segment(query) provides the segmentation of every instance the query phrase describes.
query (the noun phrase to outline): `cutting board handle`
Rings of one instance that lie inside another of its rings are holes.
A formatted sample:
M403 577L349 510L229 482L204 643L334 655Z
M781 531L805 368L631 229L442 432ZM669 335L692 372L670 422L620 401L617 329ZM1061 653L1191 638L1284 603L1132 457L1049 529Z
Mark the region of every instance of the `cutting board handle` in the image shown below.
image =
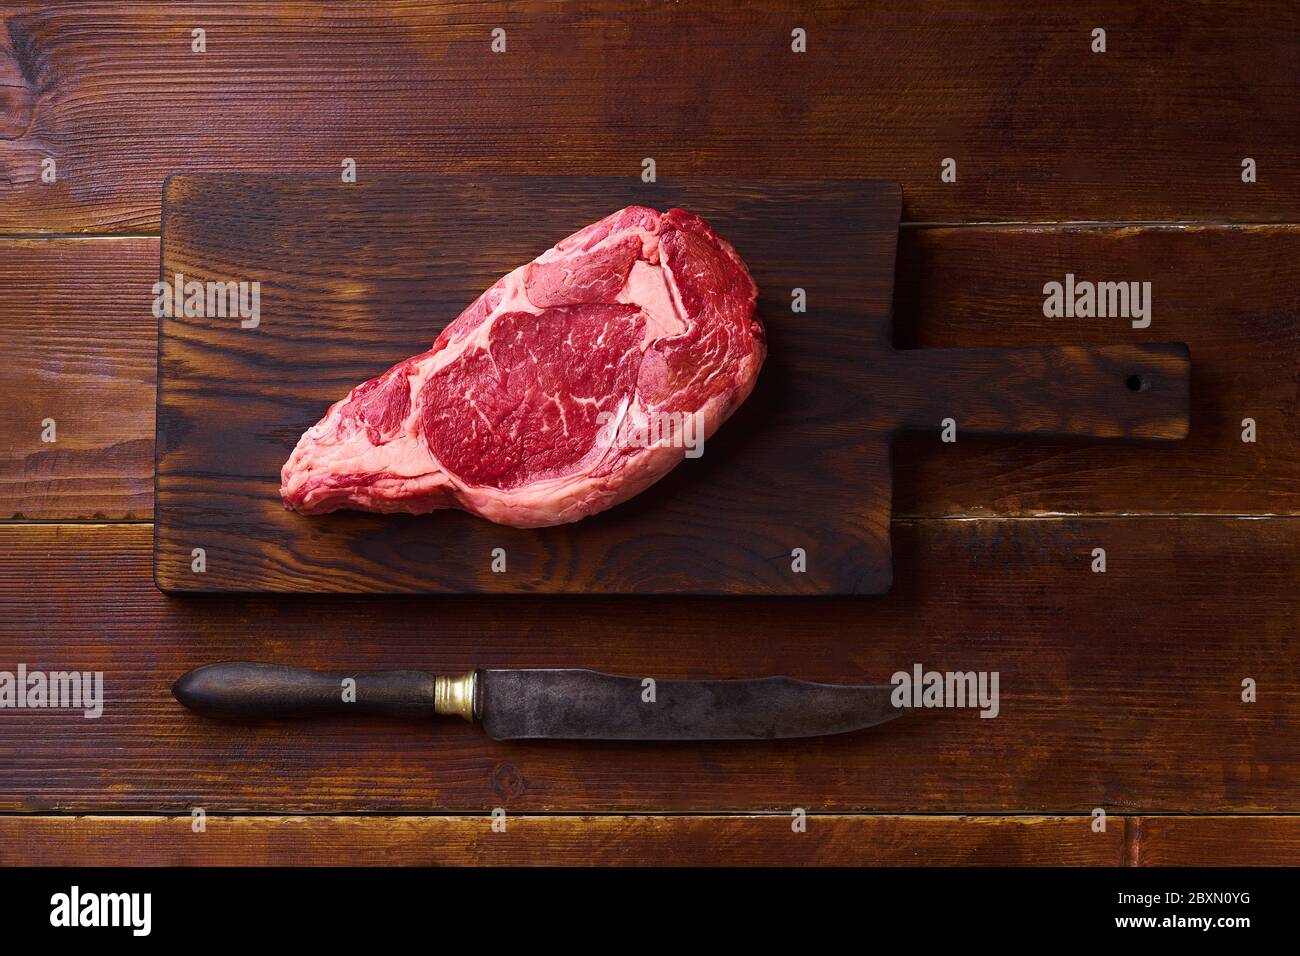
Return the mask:
M916 349L896 352L898 428L916 430L942 430L945 419L954 419L957 432L1065 435L1169 441L1185 438L1189 427L1189 351L1183 343L1011 349Z

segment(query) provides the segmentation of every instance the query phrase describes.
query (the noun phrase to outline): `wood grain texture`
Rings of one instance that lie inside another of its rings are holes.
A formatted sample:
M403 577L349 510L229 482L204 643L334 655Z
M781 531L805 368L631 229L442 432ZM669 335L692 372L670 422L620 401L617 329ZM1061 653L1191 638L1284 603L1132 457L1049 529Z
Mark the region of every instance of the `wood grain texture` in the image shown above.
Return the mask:
M0 721L0 810L185 812L196 803L216 812L486 812L497 805L519 812L744 811L1038 813L1295 812L1300 785L1300 693L1294 665L1295 628L1300 616L1300 524L1293 518L1253 520L1187 517L894 522L898 585L887 597L868 599L581 599L165 597L149 582L150 530L135 526L0 527L0 661L30 668L104 670L108 701L101 719L50 711L7 712ZM872 682L919 663L929 670L999 672L1001 704L997 719L980 719L974 710L923 710L864 733L804 741L686 746L493 742L470 724L337 719L220 729L180 708L167 691L172 680L193 666L222 659L249 659L333 669L413 669L449 673L480 667L582 666L636 676L723 678L785 673L811 680ZM1108 573L1089 571L1092 548L1108 549ZM1258 682L1258 703L1240 702L1242 679Z
M1094 345L1106 341L1183 341L1192 352L1191 427L1186 442L1149 448L1139 457L1122 447L1068 440L1028 443L974 436L940 448L927 436L903 434L895 444L895 512L909 515L1074 512L1296 514L1300 508L1300 231L1289 227L1085 227L1059 228L906 229L900 237L895 343L904 348ZM1042 289L1047 282L1064 282L1067 272L1087 281L1142 281L1151 283L1151 325L1136 330L1126 318L1044 318ZM1242 442L1243 420L1256 422L1257 442Z
M1061 229L1016 228L906 229L900 234L895 314L895 342L901 347L1100 345L1106 342L1167 339L1187 342L1193 354L1192 427L1185 442L1145 448L1141 455L1125 444L1040 438L1030 441L963 434L957 444L939 444L932 435L904 434L895 441L895 513L909 516L1059 513L1176 513L1295 514L1300 508L1300 233L1295 227L1096 227ZM154 360L156 324L145 303L157 273L158 241L0 241L0 269L8 294L0 297L0 330L9 360L0 367L0 517L46 520L147 518L152 515ZM1155 307L1151 329L1134 331L1121 320L1043 320L1042 285L1073 271L1081 277L1153 280ZM57 454L39 440L43 408L53 408L63 441ZM1257 419L1259 443L1241 443L1241 420ZM74 367L83 371L76 388L62 387Z
M168 591L809 594L880 593L890 588L890 445L899 426L938 428L947 416L972 431L1175 440L1188 431L1188 356L1184 345L1122 344L1098 348L894 351L890 319L899 198L896 184L876 181L766 181L505 177L387 178L349 186L319 177L183 176L168 180L161 272L170 282L261 282L261 323L249 330L231 316L166 316L160 320L155 580ZM753 394L705 450L628 503L575 524L532 530L508 529L452 510L418 518L341 513L307 518L284 510L279 496L281 467L301 434L351 388L426 347L442 326L492 283L566 235L622 207L639 204L697 212L735 246L756 280L769 354ZM790 309L791 290L802 289L811 304L805 313ZM191 570L193 549L205 550L206 572ZM504 574L492 562L501 551L509 557Z
M909 846L945 863L1113 855L1121 832L1126 863L1297 863L1297 817L1122 817L1082 842L1069 820L816 817L802 842L788 834L787 808L1004 810L1008 808L1296 811L1295 581L1300 575L1293 521L1123 520L896 522L906 592L868 601L426 600L164 599L148 585L148 528L0 527L0 663L104 668L113 706L100 722L36 712L0 716L0 809L31 810L399 810L510 808L519 843L475 841L479 818L218 818L197 853L186 820L0 816L0 861L123 862L266 861L357 852L349 862L558 861L598 853L714 859L838 862L861 845L879 862L907 862ZM902 181L912 222L1075 219L1293 221L1300 217L1300 11L1287 2L1142 8L1114 0L1029 12L1020 3L850 4L644 5L639 3L370 5L305 3L8 3L0 13L0 234L157 231L163 176L181 170L337 171L344 155L372 172L634 173L652 155L663 175L882 176ZM1044 347L1180 339L1195 357L1192 431L1186 443L1145 449L1070 440L905 437L896 444L897 514L983 516L1055 512L1300 514L1300 233L1290 227L1091 227L908 229L901 234L895 341L901 347ZM160 689L186 666L224 655L339 666L574 664L702 677L784 670L811 677L878 676L902 663L1004 669L1004 715L930 714L903 739L846 738L796 750L496 749L489 741L391 722L269 727L222 739L175 708ZM152 515L154 320L140 304L156 274L156 239L105 244L0 242L0 519L135 519ZM1153 328L1041 317L1041 285L1070 271L1089 279L1153 279L1157 298ZM776 810L771 840L738 818L715 829L678 816L591 824L519 815L522 809L713 809ZM1082 552L1096 539L1110 550L1112 574L1088 577ZM1236 696L1241 673L1259 678L1262 697L1243 720ZM788 54L794 19L810 30L809 54ZM508 27L510 53L489 55L488 32ZM61 444L39 444L39 420L58 419ZM191 25L209 29L209 54L188 51ZM1110 52L1088 53L1089 30L1106 26ZM1260 162L1259 183L1239 181L1245 155ZM1239 441L1245 416L1259 421L1259 444ZM958 183L939 182L940 160L957 159ZM45 158L58 161L59 182L39 182Z
M785 866L1029 865L1033 866L1120 865L1123 858L1124 819L1114 817L1105 833L1092 833L1088 817L809 816L805 833L793 833L789 814L744 816L541 816L509 814L505 832L493 832L491 816L286 817L282 816L207 816L205 832L193 833L190 816L58 816L0 817L0 865L93 866L133 865L140 866L335 866L556 865L641 866Z
M461 865L582 866L969 866L1293 866L1300 862L1300 816L1109 816L1105 833L1091 831L1091 817L812 815L803 834L792 833L789 815L582 816L510 814L505 832L493 832L490 816L207 816L205 832L194 833L191 816L0 816L0 866L449 866Z
M915 221L1228 219L1292 221L1300 217L1300 10L1281 0L1253 3L1249 17L1228 6L1175 4L1149 10L1116 0L1029 9L1014 1L863 5L851 2L648 5L632 2L552 4L144 3L10 4L0 25L0 173L8 194L0 205L0 232L158 230L161 181L169 172L215 170L337 172L344 157L356 158L363 177L375 172L490 172L634 175L649 156L665 175L882 177L899 180L908 198L906 217ZM190 52L190 29L207 29L207 53ZM1091 53L1092 29L1107 29L1107 53ZM1258 162L1258 183L1240 181L1245 156ZM41 160L57 161L58 182L41 183ZM491 30L507 30L507 52L491 53ZM807 53L791 52L791 30L807 30ZM940 182L943 159L957 161L957 182Z
M155 240L0 241L0 435L0 519L147 518L152 514L153 439L156 336L150 326L151 278L157 272L158 246ZM54 443L42 441L46 419L54 419Z
M870 346L885 347L900 198L894 183L641 182L635 179L389 177L348 186L322 177L178 176L167 185L162 274L200 281L261 280L261 323L252 331L227 318L171 317L160 321L155 581L172 591L471 592L868 592L888 583L888 447L858 412L868 402ZM542 529L509 529L455 510L415 518L344 512L310 518L285 510L279 494L281 468L303 432L356 385L425 350L445 325L499 278L574 232L627 205L680 206L702 216L741 252L759 287L769 351L758 389L694 460L686 461L648 491L594 520ZM807 287L817 309L782 323L794 287ZM792 571L792 549L807 550L807 574ZM205 549L207 572L192 573L191 552ZM492 570L498 548L508 556L505 574ZM815 239L791 242L793 230Z
M1135 853L1130 861L1141 866L1300 866L1300 816L1245 816L1235 815L1200 817L1145 817L1136 821Z
M1065 347L1026 349L920 349L890 352L886 373L878 376L877 401L897 403L900 427L940 435L943 421L951 419L957 435L982 434L1064 435L1085 438L1176 441L1188 436L1190 359L1185 344L1106 345L1099 348Z

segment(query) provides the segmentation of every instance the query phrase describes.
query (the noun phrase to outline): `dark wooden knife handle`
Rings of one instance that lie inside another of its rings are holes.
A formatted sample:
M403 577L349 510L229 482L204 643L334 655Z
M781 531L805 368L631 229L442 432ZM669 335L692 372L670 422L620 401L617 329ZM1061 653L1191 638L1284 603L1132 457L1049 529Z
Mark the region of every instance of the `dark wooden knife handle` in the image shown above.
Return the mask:
M188 708L206 716L235 720L247 720L349 713L376 714L405 717L431 717L437 714L456 714L472 720L475 672L455 677L438 676L420 671L323 672L255 662L221 662L192 669L173 684L173 696Z
M1179 342L1088 347L921 349L896 351L900 373L892 385L903 399L900 428L938 431L944 418L954 419L957 432L1061 435L1119 439L1170 441L1185 438L1189 427L1190 359L1187 347Z

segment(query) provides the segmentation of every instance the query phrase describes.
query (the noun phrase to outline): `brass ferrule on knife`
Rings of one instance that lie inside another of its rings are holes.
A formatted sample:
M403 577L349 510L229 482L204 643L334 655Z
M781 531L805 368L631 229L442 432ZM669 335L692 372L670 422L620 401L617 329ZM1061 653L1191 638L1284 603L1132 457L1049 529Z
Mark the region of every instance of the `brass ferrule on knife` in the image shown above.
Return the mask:
M475 718L475 701L477 686L477 670L472 670L460 675L435 675L434 690L434 702L435 712L440 715L459 716L472 723Z

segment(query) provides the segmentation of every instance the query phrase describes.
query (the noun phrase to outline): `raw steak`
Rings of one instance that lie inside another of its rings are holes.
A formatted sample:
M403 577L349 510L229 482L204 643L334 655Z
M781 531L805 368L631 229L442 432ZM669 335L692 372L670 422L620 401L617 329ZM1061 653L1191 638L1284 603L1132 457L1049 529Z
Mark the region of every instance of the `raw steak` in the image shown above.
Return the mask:
M664 214L645 207L628 207L588 226L495 283L440 334L431 349L356 387L303 436L281 472L284 505L308 515L349 507L368 511L423 513L452 506L516 528L570 523L613 506L649 487L679 463L692 443L707 439L750 394L765 356L764 329L755 314L756 286L734 249L699 217L675 208Z

